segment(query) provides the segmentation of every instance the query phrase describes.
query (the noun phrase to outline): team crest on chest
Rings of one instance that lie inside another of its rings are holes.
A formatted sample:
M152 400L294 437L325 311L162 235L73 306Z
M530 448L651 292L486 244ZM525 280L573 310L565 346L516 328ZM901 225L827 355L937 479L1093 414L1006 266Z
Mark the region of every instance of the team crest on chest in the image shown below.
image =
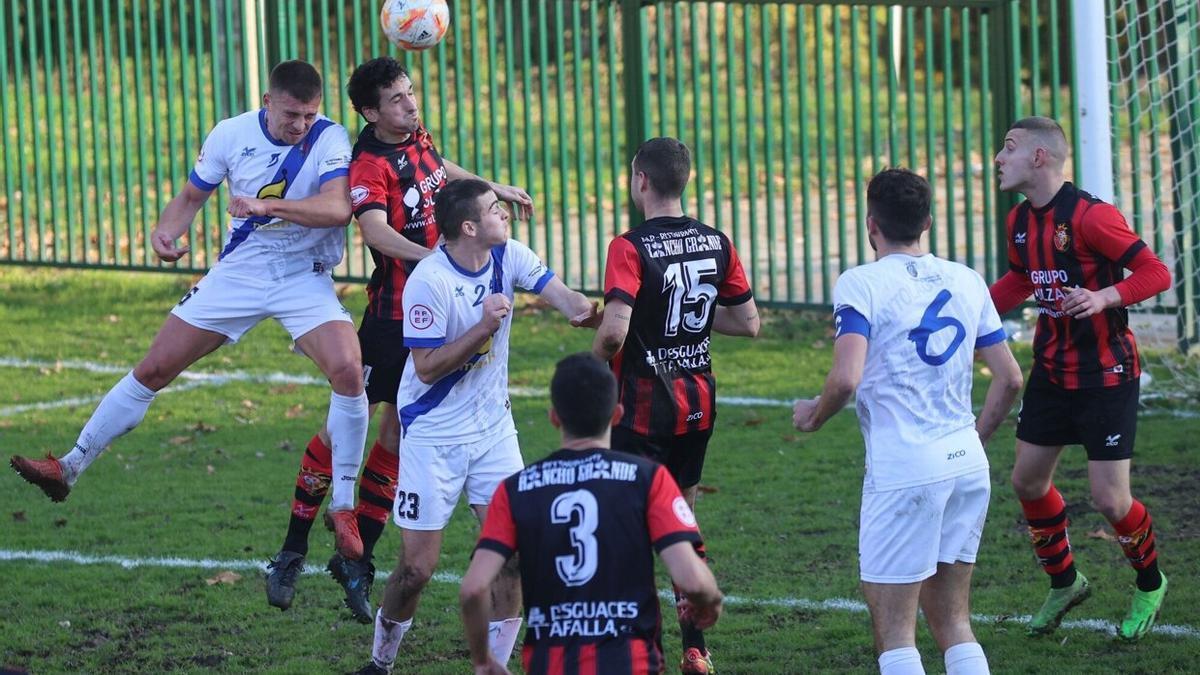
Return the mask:
M1071 241L1071 237L1068 223L1057 223L1053 240L1055 248L1060 252L1066 252L1070 245Z

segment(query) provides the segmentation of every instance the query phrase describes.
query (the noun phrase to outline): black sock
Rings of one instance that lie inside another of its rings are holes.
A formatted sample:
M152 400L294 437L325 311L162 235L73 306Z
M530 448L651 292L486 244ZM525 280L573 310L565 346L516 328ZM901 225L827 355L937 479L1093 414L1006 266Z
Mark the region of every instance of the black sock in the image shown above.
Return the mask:
M290 518L288 529L282 548L284 550L298 553L303 556L307 554L308 548L308 536L314 521L310 519L306 520L298 517L293 514Z
M1162 577L1155 559L1150 565L1143 569L1136 569L1137 577L1136 585L1140 591L1147 592L1153 591L1161 588Z
M1073 564L1061 572L1050 575L1051 579L1051 588L1056 589L1065 588L1070 586L1075 583L1077 577L1077 573Z
M360 536L363 544L363 555L361 560L369 562L372 558L373 548L381 536L385 527L385 523L373 519L360 514L357 517Z

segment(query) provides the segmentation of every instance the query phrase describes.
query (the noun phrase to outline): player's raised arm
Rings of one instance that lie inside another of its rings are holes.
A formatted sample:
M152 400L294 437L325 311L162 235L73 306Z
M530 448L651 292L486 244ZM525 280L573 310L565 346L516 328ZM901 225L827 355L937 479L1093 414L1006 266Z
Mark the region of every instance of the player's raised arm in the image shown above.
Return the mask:
M165 262L175 262L191 250L188 246L176 246L176 240L188 231L191 224L211 193L201 189L189 181L184 187L164 208L151 235L151 244L157 256Z
M599 324L598 303L591 301L581 293L568 288L559 278L554 277L546 283L539 295L570 320L572 325L578 327L595 327Z
M512 204L515 211L514 215L520 220L529 220L534 213L534 203L531 196L522 188L490 181L470 172L450 160L443 157L448 180L473 179L481 180L489 184L492 190L501 201Z

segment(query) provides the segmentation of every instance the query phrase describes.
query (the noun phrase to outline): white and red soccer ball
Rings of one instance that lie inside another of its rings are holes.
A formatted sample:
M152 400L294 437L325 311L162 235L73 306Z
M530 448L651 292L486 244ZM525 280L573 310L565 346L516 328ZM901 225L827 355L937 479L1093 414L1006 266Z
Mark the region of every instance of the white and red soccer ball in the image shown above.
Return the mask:
M402 49L413 51L429 49L441 41L448 30L450 21L449 10L446 0L385 0L382 7L380 18L382 29L388 40Z

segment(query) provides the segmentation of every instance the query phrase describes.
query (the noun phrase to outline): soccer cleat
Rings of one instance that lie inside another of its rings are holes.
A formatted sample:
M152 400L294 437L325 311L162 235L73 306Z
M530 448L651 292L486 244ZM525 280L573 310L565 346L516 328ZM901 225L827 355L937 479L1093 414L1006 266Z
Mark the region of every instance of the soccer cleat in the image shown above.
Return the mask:
M358 528L357 517L353 509L335 510L326 509L324 516L324 521L327 528L335 533L335 548L338 554L349 560L357 561L362 557L364 550Z
M1049 635L1057 629L1066 613L1089 597L1091 592L1090 585L1087 579L1081 573L1077 573L1074 583L1070 586L1063 588L1051 589L1045 601L1030 621L1027 632L1030 636Z
M372 660L367 665L351 674L352 675L390 675L390 669L384 668L379 666Z
M1167 578L1160 573L1161 579L1161 584L1159 588L1153 591L1147 591L1135 590L1130 612L1120 625L1117 636L1122 640L1133 642L1138 640L1147 635L1155 623L1167 590Z
M712 660L711 655L708 651L702 652L697 648L692 647L685 650L680 665L681 673L688 674L713 674L716 672Z
M303 571L305 557L297 552L282 550L268 564L268 573L266 577L266 590L268 603L283 610L287 610L290 606L294 596L297 577Z
M374 565L368 561L358 560L349 560L336 552L328 561L327 568L331 575L342 587L345 593L345 603L359 623L369 624L374 622L374 613L371 606L370 595L375 573Z
M37 486L54 502L61 502L65 500L72 488L65 480L61 463L49 453L45 459L31 459L18 456L13 456L10 460L10 465L15 472L28 482Z

